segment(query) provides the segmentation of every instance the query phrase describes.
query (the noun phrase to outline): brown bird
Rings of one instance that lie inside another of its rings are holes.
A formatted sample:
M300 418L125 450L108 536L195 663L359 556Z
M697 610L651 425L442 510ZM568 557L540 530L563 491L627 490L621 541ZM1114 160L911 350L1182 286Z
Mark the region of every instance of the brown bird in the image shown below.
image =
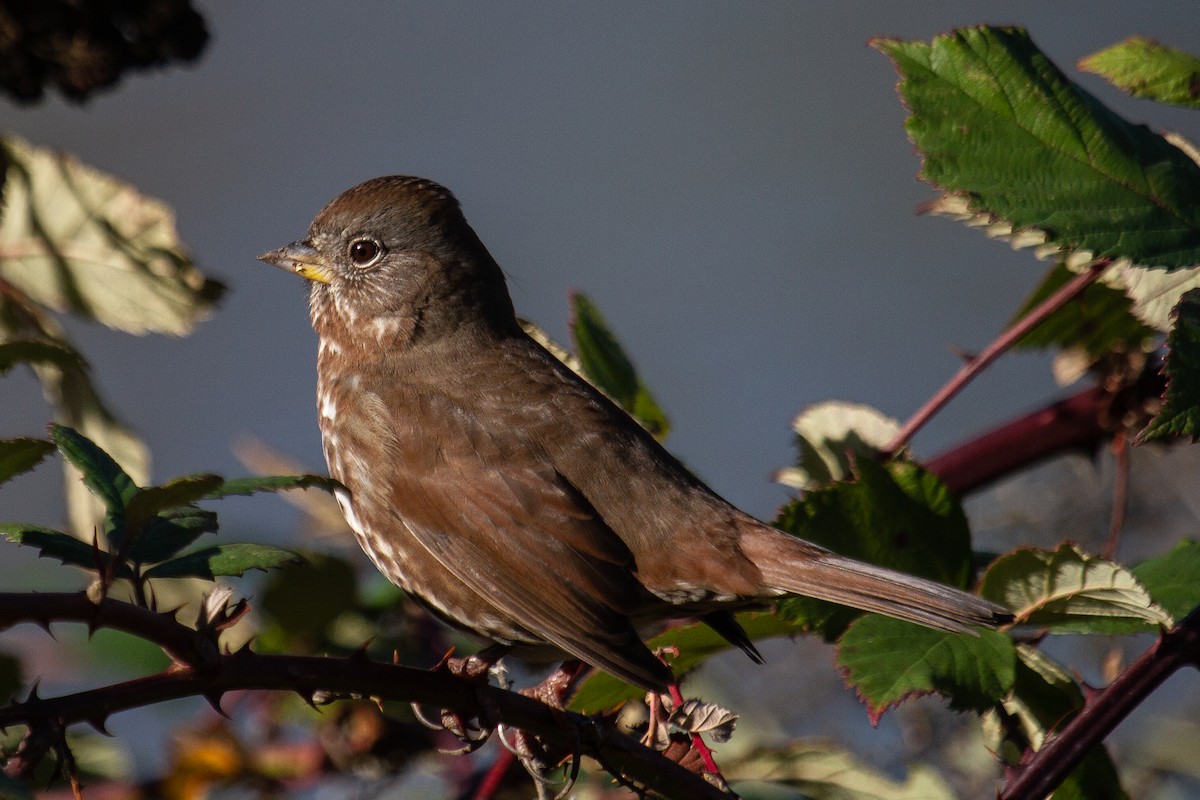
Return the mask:
M638 630L668 618L697 615L752 656L758 655L729 612L788 594L806 595L954 632L1011 619L1005 609L963 591L850 559L777 530L733 507L697 479L630 417L523 332L517 321L501 270L468 224L451 192L432 181L398 175L370 180L343 193L316 215L306 238L259 257L311 281L310 316L319 338L317 408L329 472L349 490L336 497L363 550L388 578L445 620L507 646L546 645L647 690L661 691L672 682L671 672L643 643Z

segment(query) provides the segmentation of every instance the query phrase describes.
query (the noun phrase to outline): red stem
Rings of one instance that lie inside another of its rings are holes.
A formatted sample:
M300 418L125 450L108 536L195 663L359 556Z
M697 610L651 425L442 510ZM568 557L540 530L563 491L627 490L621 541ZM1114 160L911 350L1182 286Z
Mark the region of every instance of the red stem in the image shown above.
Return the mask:
M998 800L1041 800L1057 787L1092 749L1099 744L1135 709L1170 676L1181 667L1188 665L1200 667L1200 607L1166 633L1134 662L1032 757L1030 761L1005 788Z
M977 375L1038 325L1085 290L1087 286L1094 282L1111 262L1107 259L1102 259L1093 263L1087 271L1076 276L995 339L980 353L966 362L953 377L912 416L885 449L886 454L893 455L900 451L918 431Z

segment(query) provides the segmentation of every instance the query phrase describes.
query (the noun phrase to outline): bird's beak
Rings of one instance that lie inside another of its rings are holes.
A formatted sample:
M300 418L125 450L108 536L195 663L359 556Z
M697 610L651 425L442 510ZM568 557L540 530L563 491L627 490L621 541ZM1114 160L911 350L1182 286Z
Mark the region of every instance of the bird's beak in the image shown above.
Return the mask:
M299 241L260 255L259 260L298 274L306 279L323 283L330 283L331 275L319 253L306 241Z

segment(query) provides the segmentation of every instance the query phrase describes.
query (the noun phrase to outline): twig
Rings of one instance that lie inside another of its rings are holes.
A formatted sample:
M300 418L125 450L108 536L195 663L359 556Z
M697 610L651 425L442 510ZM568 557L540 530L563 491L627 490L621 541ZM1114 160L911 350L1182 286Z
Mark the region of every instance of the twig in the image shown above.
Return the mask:
M1196 610L1164 635L1100 693L1054 737L1032 756L1031 760L1006 786L999 800L1041 800L1058 786L1090 751L1169 677L1180 668L1189 665L1200 667L1200 608Z
M484 708L506 722L546 741L596 758L652 791L669 798L723 799L728 797L695 774L614 730L612 723L556 710L519 694L462 680L450 674L389 665L361 657L335 658L255 654L246 647L236 653L218 656L214 661L199 668L178 665L166 672L62 697L30 700L0 708L0 728L27 724L33 732L53 723L61 727L84 721L102 730L108 717L116 712L190 696L201 696L216 704L224 693L235 690L289 690L309 699L318 691L340 695L370 696L443 708L467 716L477 716Z
M915 434L920 429L978 374L1038 325L1085 290L1087 286L1094 282L1111 262L1107 259L1100 259L1093 263L1087 271L1076 276L1039 304L1026 315L989 344L982 352L967 361L951 379L912 416L885 449L886 453L892 455L900 451Z
M1104 559L1115 559L1121 533L1123 529L1127 513L1130 471L1129 441L1124 431L1118 431L1114 437L1111 448L1114 458L1114 477L1109 532L1103 552Z
M1115 393L1103 387L1094 387L1011 421L925 461L925 467L938 476L956 495L963 496L1020 468L1028 467L1039 460L1072 449L1093 449L1112 436L1114 425L1119 425L1128 411L1143 408L1146 402L1161 395L1166 383L1156 365L1146 369L1133 385Z
M199 666L210 662L218 656L217 644L214 639L176 621L171 613L162 613L107 597L95 604L82 592L65 593L0 593L0 630L22 623L36 623L47 629L52 622L85 622L91 630L106 627L132 634L158 645L177 663Z

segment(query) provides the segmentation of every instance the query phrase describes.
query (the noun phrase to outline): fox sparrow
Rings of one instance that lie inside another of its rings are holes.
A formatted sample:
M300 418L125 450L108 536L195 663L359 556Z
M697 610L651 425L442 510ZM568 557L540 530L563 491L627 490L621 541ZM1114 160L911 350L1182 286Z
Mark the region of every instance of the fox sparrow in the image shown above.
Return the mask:
M397 176L370 180L341 194L317 215L304 239L260 256L311 281L310 316L318 337L318 421L329 470L348 489L336 497L361 546L384 574L440 617L501 644L549 646L643 688L660 691L672 682L670 670L642 643L638 629L668 618L697 615L754 657L754 649L728 612L794 592L954 632L1011 618L1003 608L953 588L846 558L779 531L734 508L692 475L632 419L523 332L516 319L501 270L466 221L450 191L426 179Z

